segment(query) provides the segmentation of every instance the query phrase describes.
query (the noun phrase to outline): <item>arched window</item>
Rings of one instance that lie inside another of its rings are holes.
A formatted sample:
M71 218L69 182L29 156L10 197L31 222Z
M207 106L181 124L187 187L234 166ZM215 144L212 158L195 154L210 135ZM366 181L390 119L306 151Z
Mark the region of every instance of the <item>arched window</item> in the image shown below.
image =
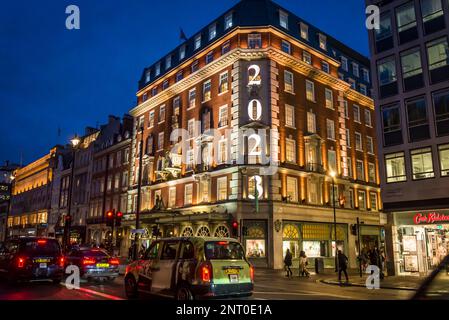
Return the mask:
M182 232L182 237L190 237L194 236L194 231L192 227L188 226L184 228Z
M284 226L283 233L283 238L286 239L298 239L299 237L299 230L297 226L290 224L288 224Z
M206 226L202 226L198 229L197 234L197 236L200 237L210 237L210 231L208 227Z
M214 237L222 238L226 238L230 237L229 229L225 226L221 225L217 227L214 234Z

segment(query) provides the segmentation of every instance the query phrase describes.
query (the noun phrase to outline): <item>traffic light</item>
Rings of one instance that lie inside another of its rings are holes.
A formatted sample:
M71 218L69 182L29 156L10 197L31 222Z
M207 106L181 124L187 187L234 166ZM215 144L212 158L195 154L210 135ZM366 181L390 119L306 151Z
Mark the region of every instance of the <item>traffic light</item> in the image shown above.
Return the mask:
M110 210L108 212L107 210L106 217L106 225L112 227L113 225L115 216L114 211Z
M116 216L115 219L116 217L115 225L116 227L120 227L121 226L121 222L123 215L123 213L121 212L117 212Z
M234 237L238 237L238 233L239 225L237 221L233 221L232 224L232 236Z

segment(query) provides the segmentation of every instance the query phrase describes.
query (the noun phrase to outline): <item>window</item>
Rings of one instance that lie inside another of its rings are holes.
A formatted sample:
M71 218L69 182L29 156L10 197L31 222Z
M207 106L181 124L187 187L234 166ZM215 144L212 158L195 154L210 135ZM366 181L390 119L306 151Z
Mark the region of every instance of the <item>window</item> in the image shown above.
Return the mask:
M159 88L156 87L152 88L151 93L152 97L153 96L157 95L158 91L158 89Z
M293 73L290 72L286 70L284 72L284 77L285 91L290 93L294 93L294 82Z
M191 72L193 73L197 71L198 71L199 67L199 61L197 60L193 62L191 66Z
M126 171L125 170L122 174L122 187L127 187L128 185L128 172ZM123 210L124 210L123 206L122 209Z
M354 62L355 63L352 63L353 70L353 74L357 77L361 76L360 75L359 70L359 66L358 64Z
M312 112L307 112L307 129L308 133L316 133L316 115Z
M335 124L333 120L327 119L326 124L327 122L327 138L330 140L335 140Z
M196 89L194 88L189 91L189 105L188 109L193 108L195 107L196 101Z
M203 85L203 102L206 102L210 100L211 98L211 80L207 80Z
M370 209L373 211L378 211L378 200L377 193L374 192L370 192Z
M153 111L150 111L149 116L149 128L152 128L154 125L155 113L154 109Z
M364 68L362 68L362 76L363 80L367 82L368 84L370 81L370 75L368 70Z
M324 50L327 50L327 39L325 35L321 34L319 34L319 47Z
M303 39L308 40L309 38L309 29L308 25L302 22L300 24L300 32L301 36Z
M172 62L172 56L170 55L166 57L165 62L165 70L167 70L171 68Z
M222 201L227 200L228 196L228 190L227 181L227 177L222 177L217 179L217 201Z
M366 108L364 112L365 114L365 125L369 127L372 127L372 122L371 111L367 109Z
M228 71L224 72L225 73L220 74L219 83L219 94L220 94L224 93L228 91Z
M162 87L163 90L166 90L169 86L169 80L167 79L168 80L164 80Z
M218 147L218 160L217 158L218 164L223 164L227 162L227 140L223 135L219 142Z
M370 154L374 154L374 147L373 138L369 136L367 136L367 152Z
M163 150L164 146L164 132L160 132L158 136L158 151Z
M344 109L344 114L346 119L349 119L349 112L348 101L346 100L343 101Z
M261 34L249 34L248 37L248 48L251 49L260 49L262 46Z
M347 81L350 85L351 89L356 90L356 81L353 79L352 78L348 78Z
M328 63L324 61L322 61L321 64L321 68L324 72L329 73L330 73L330 68Z
M303 51L303 61L308 64L311 65L312 63L312 57L310 53L306 51Z
M223 55L229 52L231 48L229 39L228 41L225 42L222 46L222 55Z
M351 148L351 144L350 131L349 129L346 129L346 146L349 148Z
M288 162L295 163L296 161L296 144L295 140L289 139L287 137L286 142L286 161Z
M220 106L219 112L219 116L218 127L220 128L228 126L228 106L226 105L221 107Z
M194 150L190 148L190 149L187 150L186 155L186 171L191 171L193 170L194 162Z
M168 190L168 207L170 208L174 208L176 205L176 187L173 187Z
M387 179L387 183L401 182L407 180L406 176L405 165L405 157L403 152L393 154L385 155L386 171Z
M406 79L417 75L422 74L422 68L421 59L420 48L415 48L411 50L401 53L401 61L403 78Z
M307 100L314 102L315 102L315 92L314 83L312 81L306 80L306 96Z
M287 188L286 193L288 198L290 202L298 202L298 179L293 177L287 177Z
M142 97L142 102L145 102L148 98L148 93L144 93Z
M288 29L288 14L285 12L280 10L279 12L280 20L280 26L286 29Z
M213 51L209 52L206 56L205 60L206 64L208 64L212 62L214 57L213 55Z
M417 141L426 139L430 138L430 134L429 129L427 113L425 97L423 97L410 101L406 101L407 112L408 124L409 137L410 141Z
M443 11L442 4L441 0L421 0L421 7L423 22L425 23L435 19L441 16L443 16Z
M334 109L333 97L333 93L332 90L326 88L325 91L325 102L326 108L333 109Z
M160 75L161 71L161 65L159 61L155 66L155 75L158 76Z
M379 29L375 29L375 36L376 42L389 38L392 36L392 24L391 17L387 14L385 14L380 17L380 27ZM378 51L384 51L382 50L378 50L381 48L377 47Z
M188 122L188 138L191 139L195 137L195 119L190 119Z
M334 150L328 150L328 168L330 172L337 172L337 168L336 151Z
M163 105L160 107L159 114L159 123L161 123L165 121L166 114L166 110L165 105Z
M195 36L194 43L194 50L196 50L200 48L201 46L201 34L197 34L199 35Z
M176 74L176 82L178 82L182 80L183 78L183 72L182 70L180 71Z
M392 105L394 106L389 106L382 108L383 127L384 135L384 145L389 146L403 143L401 127L400 110L398 105Z
M359 160L357 160L356 163L356 168L357 180L363 181L365 180L364 165L363 161Z
M186 46L184 45L182 45L179 50L179 60L183 60L185 58L186 52Z
M225 26L224 24L225 30L226 30L232 27L233 25L233 13L231 12L225 15Z
M290 127L295 128L295 112L294 107L290 105L286 105L285 108L285 122L286 126Z
M187 205L191 205L193 201L193 184L187 184L186 186L185 184L185 189L184 204Z
M341 57L341 66L344 71L349 71L348 64L348 59L346 57L342 56Z
M433 178L434 176L432 157L432 151L430 147L428 148L424 148L411 151L412 170L413 174L413 179L416 180L422 179Z
M440 163L441 176L449 176L449 146L447 143L446 145L442 145L438 146Z
M354 122L361 123L360 112L360 107L357 105L353 105L354 118Z
M359 151L363 151L362 140L362 135L360 133L356 132L355 133L355 142L356 150Z
M396 15L398 30L400 32L402 32L417 26L414 4L412 1L400 7L396 10Z
M427 44L427 48L429 69L431 72L432 83L437 82L442 79L438 79L435 73L438 69L449 66L449 49L448 42L446 37L444 37L431 42Z
M209 41L215 38L217 34L217 30L215 22L214 24L210 25L209 28Z
M146 71L145 76L145 81L146 83L150 82L151 78L151 70L147 70L149 71Z
M378 63L378 67L379 81L381 86L384 86L392 83L397 81L396 68L394 57L391 57Z
M359 85L360 87L360 93L361 93L366 96L368 95L367 89L366 85L361 84Z
M371 163L369 163L368 166L368 172L369 182L372 183L376 183L376 169L375 164Z
M288 54L291 54L291 44L288 42L284 40L282 40L281 49L284 52Z
M433 95L433 100L436 126L437 136L449 135L449 91L445 92L439 93Z
M348 172L348 177L352 179L353 177L353 175L352 160L350 156L349 155L346 159L347 166Z
M359 209L364 210L366 210L366 192L364 191L358 191L358 199Z

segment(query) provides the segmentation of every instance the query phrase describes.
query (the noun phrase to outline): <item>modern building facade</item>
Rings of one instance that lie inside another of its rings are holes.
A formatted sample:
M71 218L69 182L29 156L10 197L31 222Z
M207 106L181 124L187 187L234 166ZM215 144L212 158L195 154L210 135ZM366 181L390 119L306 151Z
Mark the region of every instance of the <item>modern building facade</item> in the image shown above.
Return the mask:
M279 269L283 267L283 257L288 247L296 260L303 249L310 258L323 258L326 267L333 267L336 246L349 256L351 267L357 267L358 238L351 231L358 217L362 223L360 230L360 247L384 246L383 227L385 221L380 198L374 107L371 97L370 64L368 59L270 0L243 0L160 60L144 70L139 86L137 106L130 111L135 120L133 132L128 207L125 224L126 241L132 240L137 208L139 176L142 187L140 213L144 241L150 241L152 227L157 225L163 236L235 236L241 240L248 256L255 265ZM333 224L333 205L337 212L337 231ZM336 173L334 191L332 185L331 171Z
M384 209L388 214L387 242L393 255L389 262L389 273L417 275L431 271L447 253L449 249L449 51L448 43L449 28L449 3L445 0L395 0L393 1L367 1L367 5L374 4L379 6L381 13L379 30L372 30L369 34L372 58L373 82L373 92L376 98L376 117L379 123L377 130L379 153L382 194Z

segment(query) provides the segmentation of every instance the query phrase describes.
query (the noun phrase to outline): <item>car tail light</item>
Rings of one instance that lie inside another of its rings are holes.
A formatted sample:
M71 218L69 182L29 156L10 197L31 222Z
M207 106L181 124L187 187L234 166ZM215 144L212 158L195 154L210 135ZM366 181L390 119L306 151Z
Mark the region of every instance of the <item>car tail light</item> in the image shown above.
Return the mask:
M254 276L255 270L253 266L251 264L250 269L250 278L253 283L254 281Z
M17 267L20 268L24 268L26 260L26 257L19 257L17 263Z
M44 239L41 239L37 240L37 243L40 245L45 245L47 242L48 241Z
M114 265L118 265L120 264L119 259L115 258L111 258L109 261L110 264Z
M96 263L96 259L89 257L84 257L83 260L83 265L91 265Z
M62 266L62 269L65 265L65 257L60 257L59 260L59 264L61 268Z
M205 264L201 266L201 278L203 282L211 282L212 274L212 269L210 264Z

